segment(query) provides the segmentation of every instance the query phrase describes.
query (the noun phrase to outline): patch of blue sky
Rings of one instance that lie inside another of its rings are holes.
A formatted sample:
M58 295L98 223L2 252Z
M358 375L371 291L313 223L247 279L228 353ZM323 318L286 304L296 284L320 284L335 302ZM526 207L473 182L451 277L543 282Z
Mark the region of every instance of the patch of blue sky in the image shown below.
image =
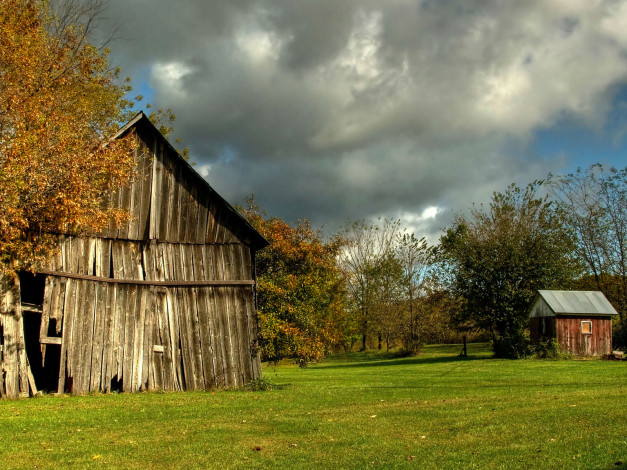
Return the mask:
M627 86L623 86L615 95L610 110L602 126L591 127L571 119L564 119L550 128L535 132L533 151L544 158L551 159L558 157L566 157L567 166L561 169L565 172L574 171L577 167L586 168L595 163L622 168L627 167Z

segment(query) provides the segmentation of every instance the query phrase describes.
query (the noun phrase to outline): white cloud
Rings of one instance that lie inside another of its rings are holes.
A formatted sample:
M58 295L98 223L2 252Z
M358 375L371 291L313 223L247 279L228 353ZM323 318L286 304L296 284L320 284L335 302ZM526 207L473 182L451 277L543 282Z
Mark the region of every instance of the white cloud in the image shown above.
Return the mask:
M151 86L156 89L161 90L165 89L170 94L181 99L186 96L186 89L182 80L194 70L190 66L180 62L172 62L166 63L156 62L151 69L150 78Z
M112 0L112 12L123 11L131 40L113 46L123 70L150 66L156 106L171 107L177 115L176 132L189 147L199 167L234 203L253 192L269 214L296 219L304 216L335 228L346 220L400 214L422 231L436 231L450 219L451 210L464 210L473 202L485 202L494 190L503 190L512 180L523 184L561 168L566 160L535 155L529 148L537 132L568 120L599 129L604 125L616 91L627 84L627 0L548 0L542 1L456 0L427 2L363 0L359 2L273 0L211 1L191 0L174 9L164 0L128 2Z

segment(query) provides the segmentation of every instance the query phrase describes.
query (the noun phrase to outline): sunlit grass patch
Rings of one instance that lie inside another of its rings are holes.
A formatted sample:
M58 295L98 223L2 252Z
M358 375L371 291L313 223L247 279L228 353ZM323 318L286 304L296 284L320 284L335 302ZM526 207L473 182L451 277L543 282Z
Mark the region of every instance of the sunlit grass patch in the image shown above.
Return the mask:
M461 345L427 347L420 357L397 358L377 352L332 356L305 369L289 363L264 368L264 379L271 387L212 392L116 394L79 397L55 396L16 401L0 401L0 461L4 468L367 468L618 468L627 460L627 397L625 393L626 363L603 361L493 360L487 345L470 345L468 358L460 358Z

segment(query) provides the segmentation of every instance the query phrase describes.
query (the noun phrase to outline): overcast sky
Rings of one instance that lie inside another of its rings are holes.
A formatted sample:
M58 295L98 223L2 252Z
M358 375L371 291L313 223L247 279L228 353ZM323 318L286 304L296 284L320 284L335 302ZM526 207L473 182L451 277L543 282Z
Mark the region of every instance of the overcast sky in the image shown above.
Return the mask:
M107 15L121 26L110 57L155 107L171 107L177 117L175 127L198 170L230 203L240 203L253 192L259 205L269 213L292 221L306 217L329 234L350 220L383 216L400 218L419 235L436 235L451 219L452 212L465 210L474 202L482 202L512 182L523 183L597 162L623 167L627 165L627 1L601 0L210 0L111 0Z

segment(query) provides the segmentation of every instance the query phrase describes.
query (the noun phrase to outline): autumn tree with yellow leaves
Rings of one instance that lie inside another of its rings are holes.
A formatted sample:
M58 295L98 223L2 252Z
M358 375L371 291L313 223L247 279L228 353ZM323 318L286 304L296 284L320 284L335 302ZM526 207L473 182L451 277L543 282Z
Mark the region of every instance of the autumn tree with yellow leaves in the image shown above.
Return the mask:
M277 217L267 217L250 198L246 208L239 208L252 225L270 242L270 246L257 253L256 258L258 286L258 314L261 352L263 360L276 361L285 358L292 358L302 366L322 358L327 351L341 346L346 328L346 311L344 307L345 291L343 279L336 261L342 243L336 238L326 242L319 231L313 229L306 220L294 227Z
M80 233L86 230L96 230L105 225L110 217L119 218L125 216L103 205L103 196L128 181L132 174L132 140L111 140L133 103L123 98L130 87L118 82L119 70L110 68L107 58L108 51L91 45L88 34L93 20L101 5L96 1L80 7L71 1L61 16L52 14L48 0L2 0L0 11L0 265L4 271L24 268L37 263L49 250L46 233Z

